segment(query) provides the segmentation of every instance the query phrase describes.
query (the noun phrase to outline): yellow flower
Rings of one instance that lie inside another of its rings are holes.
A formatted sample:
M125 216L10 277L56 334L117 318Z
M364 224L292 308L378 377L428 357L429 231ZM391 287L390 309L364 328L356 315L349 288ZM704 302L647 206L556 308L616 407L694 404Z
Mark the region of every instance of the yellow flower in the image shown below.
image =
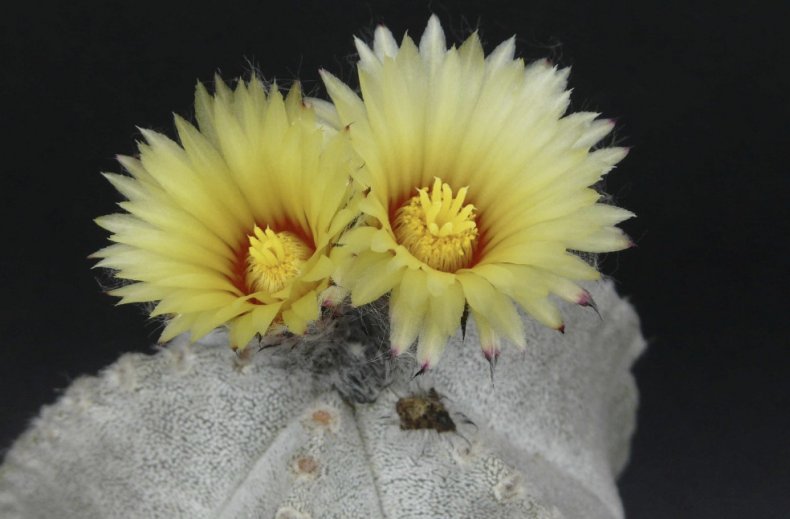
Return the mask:
M524 331L515 303L543 324L563 331L562 318L549 295L580 304L592 304L588 293L572 281L599 279L598 271L570 251L606 252L627 248L631 241L614 225L634 215L626 210L599 203L600 195L592 186L627 154L625 148L590 149L613 128L610 120L596 120L597 113L576 113L565 116L570 93L566 88L567 69L559 70L544 61L528 64L514 57L514 39L503 42L487 58L475 33L458 48L447 49L443 32L437 18L432 16L418 46L407 35L399 46L386 28L377 28L372 48L357 39L361 98L330 73L321 72L337 113L324 112L323 118L348 127L352 145L367 165L356 178L371 189L359 206L368 220L341 239L348 258L335 280L351 291L353 305L365 305L390 291L391 345L394 355L403 352L418 338L417 356L423 370L436 363L449 337L457 331L466 305L479 330L484 353L490 361L499 354L501 336L524 348Z
M118 157L121 164L132 175L105 174L109 181L128 199L119 205L127 212L97 218L97 223L110 232L113 244L92 255L101 259L97 266L114 269L117 278L134 282L111 291L125 303L158 301L150 316L166 315L171 317L161 336L162 342L189 330L194 341L220 325L228 325L233 348L244 348L254 335L283 330L303 335L311 321L318 319L320 300L335 267L331 257L336 237L355 215L347 206L352 153L344 133L321 131L312 108L303 102L298 85L291 89L285 100L275 85L268 89L255 76L248 82L240 81L233 91L218 78L213 97L198 83L196 94L198 129L180 117L174 117L181 145L158 133L142 129L146 142L139 144L140 158Z

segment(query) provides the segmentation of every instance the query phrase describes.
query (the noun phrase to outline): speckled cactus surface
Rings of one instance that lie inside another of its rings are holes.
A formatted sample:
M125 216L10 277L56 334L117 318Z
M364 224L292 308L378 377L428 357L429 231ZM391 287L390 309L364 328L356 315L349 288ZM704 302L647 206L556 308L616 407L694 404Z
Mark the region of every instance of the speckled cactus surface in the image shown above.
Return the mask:
M70 517L89 518L135 517L244 518L567 518L606 519L624 516L614 480L627 461L638 396L629 368L645 346L634 309L606 282L589 286L601 313L568 304L562 308L568 324L565 335L526 320L528 348L523 352L505 348L491 379L488 363L480 353L474 325L452 339L436 369L414 378L415 362L401 358L387 365L386 385L366 403L351 403L334 373L319 374L288 361L289 352L278 346L241 359L227 347L227 338L219 331L194 346L178 339L156 354L126 354L98 375L78 378L56 403L46 408L6 454L0 473L0 518ZM395 405L400 398L428 394L433 387L455 430L404 429ZM357 344L348 343L351 361ZM360 354L359 363L375 363Z

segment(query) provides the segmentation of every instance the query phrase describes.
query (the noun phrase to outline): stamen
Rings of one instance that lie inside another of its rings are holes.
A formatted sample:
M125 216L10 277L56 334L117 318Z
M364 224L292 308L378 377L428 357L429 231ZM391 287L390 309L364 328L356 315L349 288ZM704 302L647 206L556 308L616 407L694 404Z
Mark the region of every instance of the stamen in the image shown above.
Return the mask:
M289 282L300 274L303 264L311 256L312 252L308 246L294 234L286 231L276 233L267 226L265 231L256 225L253 231L254 236L249 234L247 282L250 287L257 291L265 291L271 294L279 291L286 287Z
M470 266L478 239L478 229L476 223L475 207L471 204L463 205L469 187L460 188L455 198L451 187L436 177L429 194L428 187L419 189L418 193L403 204L395 213L394 232L400 244L405 247L417 258L435 269L447 272L454 272L459 269Z

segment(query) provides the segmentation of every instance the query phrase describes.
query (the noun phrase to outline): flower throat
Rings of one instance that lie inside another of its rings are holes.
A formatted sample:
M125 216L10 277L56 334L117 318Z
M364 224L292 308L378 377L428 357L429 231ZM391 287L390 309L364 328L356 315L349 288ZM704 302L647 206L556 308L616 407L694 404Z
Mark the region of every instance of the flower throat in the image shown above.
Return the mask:
M277 233L267 227L264 232L256 225L254 229L254 236L248 236L249 242L248 270L247 279L248 285L257 290L265 291L271 294L279 291L286 287L291 280L300 274L305 261L310 258L312 252L308 246L293 234L285 231Z
M454 197L451 186L436 177L432 189L424 188L418 189L418 194L406 201L396 212L393 230L399 243L405 247L418 259L435 269L446 272L453 272L471 265L479 234L476 221L475 207L471 204L464 205L468 187L462 187Z

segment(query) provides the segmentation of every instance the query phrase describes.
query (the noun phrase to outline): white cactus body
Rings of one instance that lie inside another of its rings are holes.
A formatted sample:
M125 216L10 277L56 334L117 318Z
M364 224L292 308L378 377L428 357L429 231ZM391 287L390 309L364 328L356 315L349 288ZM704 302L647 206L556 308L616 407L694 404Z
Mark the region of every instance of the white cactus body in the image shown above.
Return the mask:
M311 518L561 518L610 519L624 516L613 480L626 463L638 396L629 368L645 346L634 310L615 294L610 282L590 287L603 319L590 309L563 305L568 327L565 336L526 319L528 348L524 353L506 348L497 365L493 385L471 321L464 345L459 334L451 341L436 369L412 380L413 362L396 362L391 385L371 404L348 404L331 386L331 378L282 364L274 347L240 362L226 346L224 334L215 334L193 347L179 341L155 355L127 354L96 377L79 378L54 405L48 406L9 451L0 470L0 517L191 517L306 519ZM435 387L457 427L455 432L401 429L395 406L397 398Z

